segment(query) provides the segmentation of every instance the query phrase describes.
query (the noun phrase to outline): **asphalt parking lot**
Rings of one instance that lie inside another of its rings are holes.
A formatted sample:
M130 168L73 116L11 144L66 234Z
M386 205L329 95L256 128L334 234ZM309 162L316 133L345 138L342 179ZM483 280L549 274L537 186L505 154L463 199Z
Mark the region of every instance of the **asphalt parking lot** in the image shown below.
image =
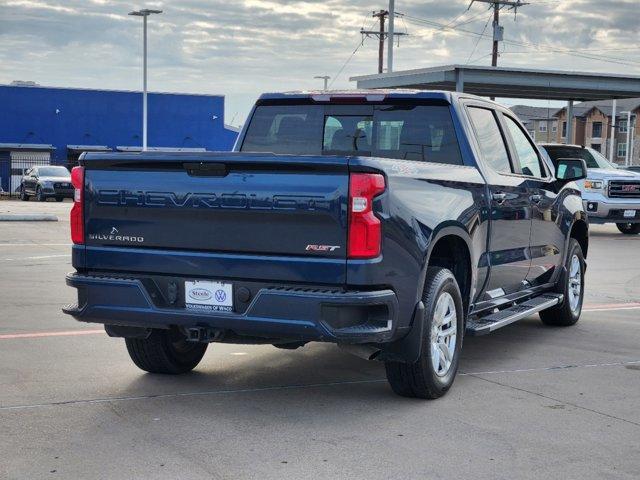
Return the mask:
M59 222L0 222L0 479L72 478L137 479L219 479L346 478L367 479L462 478L485 479L635 479L640 478L640 302L640 237L623 236L612 226L592 226L585 309L579 325L565 329L545 328L536 316L512 325L486 337L465 339L459 376L450 394L436 402L397 398L386 384L383 365L353 357L329 345L309 345L293 352L269 346L212 345L196 372L179 377L158 377L143 373L131 363L122 340L108 338L99 326L80 324L61 312L61 306L74 300L74 291L64 284L64 274L71 270L67 213L71 204L2 202L0 211L57 212Z

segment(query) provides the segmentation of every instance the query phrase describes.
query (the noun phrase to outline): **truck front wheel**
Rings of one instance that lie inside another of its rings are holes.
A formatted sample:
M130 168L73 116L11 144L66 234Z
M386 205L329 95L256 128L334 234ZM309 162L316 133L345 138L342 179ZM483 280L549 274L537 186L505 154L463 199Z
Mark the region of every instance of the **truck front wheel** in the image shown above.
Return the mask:
M639 234L640 232L640 223L617 223L616 225L618 229L621 233L630 235Z
M427 272L423 296L423 302L425 306L423 319L424 325L420 357L415 363L385 362L386 373L389 384L395 393L402 396L429 399L439 398L449 390L456 376L464 331L464 310L460 290L453 274L448 269L437 267L429 267Z
M168 374L180 374L188 372L195 368L201 360L208 346L207 343L188 342L185 336L177 330L160 330L154 329L148 338L126 338L125 340L128 352L134 363L141 369L151 373Z

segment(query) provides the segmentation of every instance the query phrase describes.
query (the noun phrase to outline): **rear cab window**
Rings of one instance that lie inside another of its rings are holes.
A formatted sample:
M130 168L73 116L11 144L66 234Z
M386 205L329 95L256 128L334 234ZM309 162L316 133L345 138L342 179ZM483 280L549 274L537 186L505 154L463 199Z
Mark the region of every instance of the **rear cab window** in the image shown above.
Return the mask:
M463 162L449 106L440 104L432 105L398 104L391 103L371 105L343 105L323 104L259 105L252 116L240 151L300 155L323 155L366 156L461 165Z

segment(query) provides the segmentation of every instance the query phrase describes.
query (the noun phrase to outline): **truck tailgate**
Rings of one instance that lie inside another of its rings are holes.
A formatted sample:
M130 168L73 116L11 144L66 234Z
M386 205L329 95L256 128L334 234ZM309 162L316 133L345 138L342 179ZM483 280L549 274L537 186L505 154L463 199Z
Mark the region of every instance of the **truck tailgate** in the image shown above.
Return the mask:
M104 247L171 250L185 252L227 253L346 259L347 232L348 170L346 157L296 157L226 153L156 155L147 153L142 155L120 154L101 156L89 155L82 160L85 166L85 227L87 248Z

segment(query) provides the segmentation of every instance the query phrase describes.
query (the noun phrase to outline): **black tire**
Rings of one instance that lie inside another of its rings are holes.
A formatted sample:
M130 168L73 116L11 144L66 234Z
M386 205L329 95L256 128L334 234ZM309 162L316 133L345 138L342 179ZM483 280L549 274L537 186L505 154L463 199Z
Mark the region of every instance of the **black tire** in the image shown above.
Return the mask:
M36 190L36 197L37 201L42 202L46 201L46 197L43 196L41 187L39 185Z
M200 362L208 346L207 343L188 342L185 336L176 330L160 330L154 329L148 338L144 339L136 338L126 338L125 340L128 352L134 363L141 369L150 373L167 374L181 374L193 370Z
M56 202L63 202L64 198L56 197Z
M584 296L584 283L585 263L583 253L580 245L575 239L571 238L569 242L567 257L565 261L566 275L561 279L562 285L558 285L557 291L563 294L564 300L561 304L540 312L539 315L544 324L552 326L571 326L578 322L581 313ZM578 259L580 267L580 287L579 285L580 296L576 307L572 308L570 300L571 276L571 265L574 255Z
M26 194L25 189L23 184L20 188L20 200L24 201L28 201L29 200L29 196Z
M396 394L407 397L415 397L425 399L435 399L441 397L449 390L456 376L464 332L464 313L461 293L455 278L449 270L438 267L429 267L427 272L422 301L425 307L423 320L424 326L420 357L415 363L385 362L386 375L391 388ZM447 292L451 297L455 306L455 315L456 329L455 348L449 368L440 375L436 372L440 365L434 365L431 346L432 330L437 302Z
M640 223L617 223L616 225L619 231L624 234L629 235L635 235L640 233Z

